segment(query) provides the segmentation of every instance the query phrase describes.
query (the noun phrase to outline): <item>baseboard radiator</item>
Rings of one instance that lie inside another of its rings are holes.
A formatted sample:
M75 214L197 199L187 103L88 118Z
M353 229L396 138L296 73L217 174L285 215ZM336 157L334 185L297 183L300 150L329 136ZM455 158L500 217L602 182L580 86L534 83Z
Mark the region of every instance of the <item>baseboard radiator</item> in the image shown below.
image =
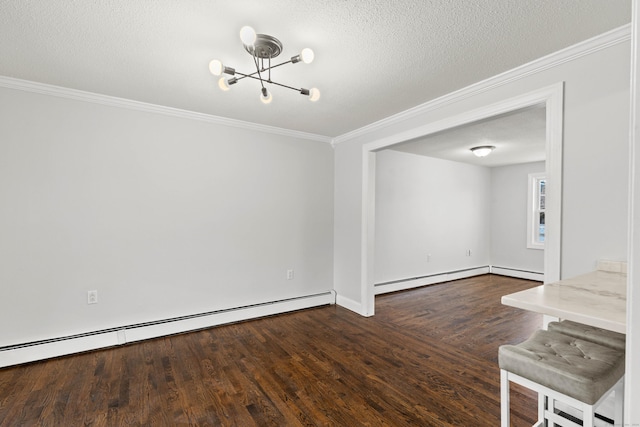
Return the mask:
M411 278L374 284L375 293L376 295L404 290L427 285L446 282L466 278L490 273L490 266L482 266L478 267L457 270Z
M435 274L380 283L374 284L375 295L405 290L428 285L456 280L487 274L492 274L537 281L544 281L544 273L535 272L510 268L492 266L488 265L458 270L443 272Z
M518 278L536 281L544 282L544 272L537 272L506 267L492 266L491 269L491 274L501 275L505 276Z
M111 347L158 337L172 335L252 319L335 303L336 295L334 291L328 291L323 293L233 308L208 312L114 328L14 345L0 347L0 368L82 352Z

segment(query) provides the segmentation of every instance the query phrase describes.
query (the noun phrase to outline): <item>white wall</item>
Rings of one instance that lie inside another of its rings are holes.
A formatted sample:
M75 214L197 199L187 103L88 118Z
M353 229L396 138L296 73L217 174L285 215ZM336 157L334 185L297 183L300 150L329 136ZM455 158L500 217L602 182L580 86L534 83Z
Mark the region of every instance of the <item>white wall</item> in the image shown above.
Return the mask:
M489 265L489 247L490 169L483 167L384 149L376 154L375 272L374 280L376 284ZM471 256L467 256L467 250L471 250Z
M624 43L584 58L574 64L575 76L567 81L565 99L563 190L562 277L571 277L594 269L597 259L627 261L629 149L629 78L630 72L629 43ZM562 73L558 70L554 75L561 77Z
M0 201L0 283L3 291L0 300L0 346L4 346L168 318L331 291L333 270L333 150L329 144L223 126L210 123L8 89L0 87ZM99 304L87 306L87 290L98 290ZM295 269L295 280L286 280L286 269Z
M491 218L490 222L491 238L491 264L494 266L539 273L544 273L544 250L527 248L528 175L532 173L545 172L545 162L535 162L491 168Z
M390 150L376 152L375 211L375 247L374 284L411 279L488 265L544 274L544 251L526 248L528 173L545 171L545 162L539 162L491 168L481 167ZM465 255L470 248L472 257Z
M627 243L628 135L629 95L629 30L622 36L610 37L599 50L594 43L590 43L582 50L562 56L557 62L547 59L524 70L516 70L507 76L501 76L477 89L458 96L450 95L450 100L437 100L419 111L400 115L338 139L336 146L335 253L355 261L362 260L361 231L363 223L363 189L368 188L363 176L362 145L368 142L394 139L412 129L564 81L564 140L561 277L570 277L593 270L598 259L625 260ZM362 278L367 268L360 263L354 262L347 264L334 264L335 290L354 299L351 308L363 303ZM346 229L358 231L347 233L339 232Z
M640 70L638 62L640 55L640 6L637 2L633 2L632 24L631 69L631 81L630 142L629 146L630 168L629 180L630 186L629 198L630 202L629 217L628 275L627 304L626 362L625 375L625 402L624 421L626 425L640 425L640 407L637 403L640 395L640 367L637 362L640 357L640 296L640 239L640 187Z
M355 311L360 312L362 301L360 282L362 265L360 248L363 229L363 225L361 221L363 183L362 176L362 147L357 144L338 144L334 149L334 166L335 170L334 197L334 288L338 296L336 302Z

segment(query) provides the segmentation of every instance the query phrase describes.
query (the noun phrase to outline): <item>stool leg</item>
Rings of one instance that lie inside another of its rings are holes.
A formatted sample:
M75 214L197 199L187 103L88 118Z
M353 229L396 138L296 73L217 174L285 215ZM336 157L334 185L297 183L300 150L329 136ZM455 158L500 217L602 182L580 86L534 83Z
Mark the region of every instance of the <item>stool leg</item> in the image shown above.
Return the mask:
M623 426L623 416L624 394L624 375L616 385L614 389L614 426Z
M510 398L509 383L508 374L505 370L501 369L500 371L501 387L500 386L501 393L501 397L500 401L501 405L501 427L510 427L510 404L509 400Z
M546 418L545 411L547 409L548 401L547 402L548 397L544 394L540 392L538 392L538 424L543 426Z
M583 427L594 427L594 407L591 405L586 405L586 403L583 407Z

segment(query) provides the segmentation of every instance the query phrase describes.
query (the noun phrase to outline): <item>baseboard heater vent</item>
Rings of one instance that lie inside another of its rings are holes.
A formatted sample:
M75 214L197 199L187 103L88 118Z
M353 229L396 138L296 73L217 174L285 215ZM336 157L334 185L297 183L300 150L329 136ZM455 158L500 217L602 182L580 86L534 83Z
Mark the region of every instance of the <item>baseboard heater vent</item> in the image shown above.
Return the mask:
M491 274L501 275L505 276L537 281L544 281L544 273L513 268L495 266L491 266Z
M378 283L374 285L375 295L405 290L428 285L456 280L486 274L493 274L536 281L544 281L544 273L511 268L487 265L478 267L450 271L410 278Z
M490 268L490 266L486 266L476 267L465 269L456 270L439 273L432 274L430 275L426 275L415 277L391 281L378 283L373 286L382 286L414 280L425 279L435 277L441 277L442 275L449 274L463 273L464 272L475 271L479 269Z
M8 366L86 351L175 334L277 314L308 308L331 304L335 304L336 296L335 290L321 293L274 301L200 313L100 330L7 346L0 347L0 367Z
M386 282L378 283L374 285L374 289L376 295L404 290L432 284L445 282L486 274L490 273L491 266L484 266L455 270L439 273L404 279Z

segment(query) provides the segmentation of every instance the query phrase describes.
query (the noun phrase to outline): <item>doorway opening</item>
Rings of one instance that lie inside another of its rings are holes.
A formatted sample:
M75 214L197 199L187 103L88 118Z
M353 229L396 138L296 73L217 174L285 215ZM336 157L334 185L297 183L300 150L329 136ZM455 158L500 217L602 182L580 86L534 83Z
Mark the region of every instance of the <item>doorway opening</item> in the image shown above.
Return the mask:
M544 259L544 283L560 280L561 233L562 161L563 82L551 86L456 115L442 120L414 128L363 145L362 163L363 169L363 202L362 219L363 229L361 245L362 255L362 271L361 290L363 315L370 316L375 312L374 270L375 236L375 189L376 153L392 146L507 113L543 104L546 112L546 141L545 145L546 175L549 185L546 196L546 236Z

